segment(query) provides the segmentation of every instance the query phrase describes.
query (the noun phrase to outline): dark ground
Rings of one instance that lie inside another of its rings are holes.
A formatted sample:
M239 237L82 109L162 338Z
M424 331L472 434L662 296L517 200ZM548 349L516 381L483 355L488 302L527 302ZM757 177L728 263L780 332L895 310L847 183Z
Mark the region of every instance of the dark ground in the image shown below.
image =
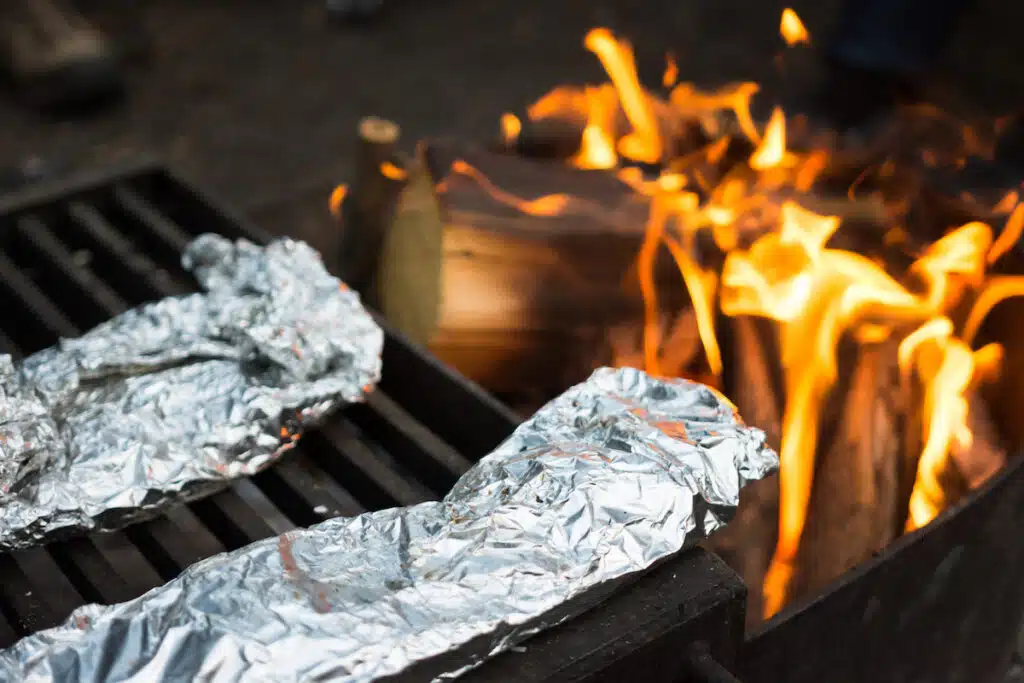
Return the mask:
M683 78L711 83L732 79L771 77L773 56L779 51L778 20L783 4L775 0L523 0L495 2L389 0L389 15L373 26L341 28L327 24L318 0L81 0L87 13L129 52L130 95L122 106L85 121L44 121L0 92L0 166L18 163L32 155L73 167L115 162L154 152L200 184L271 230L305 238L323 249L331 245L325 202L330 187L347 177L355 124L363 114L392 117L403 125L407 147L421 136L452 134L480 138L494 134L499 113L525 105L557 83L599 78L596 60L581 47L586 28L604 24L632 36L641 59L656 68L667 46L677 51ZM988 101L1005 105L1024 99L1024 44L1017 35L1024 13L1022 4L985 0L962 25L950 59L957 80ZM803 1L794 4L817 40L826 38L838 0Z

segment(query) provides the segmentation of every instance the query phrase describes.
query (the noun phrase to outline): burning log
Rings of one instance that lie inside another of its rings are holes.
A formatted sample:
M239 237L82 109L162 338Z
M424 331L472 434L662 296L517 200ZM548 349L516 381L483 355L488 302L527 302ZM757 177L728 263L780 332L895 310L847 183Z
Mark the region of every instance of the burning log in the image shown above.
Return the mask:
M815 594L840 575L885 546L899 533L903 509L898 507L899 475L903 410L899 398L899 373L897 365L896 343L890 341L876 344L858 344L848 385L835 387L833 399L838 405L832 425L824 428L818 452L815 480L792 587L791 600Z
M948 505L952 505L969 492L981 486L1006 465L1007 455L1000 443L999 435L989 409L978 391L972 389L966 393L967 407L966 427L971 437L962 443L954 439L949 448L949 457L936 474ZM904 471L909 480L901 485L901 493L907 500L900 500L901 510L908 510L910 498L910 490L913 484L924 442L921 431L924 423L919 409L911 412L914 419L912 428L907 430L907 441L913 445L908 448ZM920 407L919 402L912 405Z
M710 384L715 384L693 376L693 363L701 352L701 343L696 314L691 306L674 315L663 315L660 322L662 346L659 356L659 368L663 376L685 377ZM594 366L606 365L643 369L645 365L644 342L644 324L642 319L610 326L605 333L608 353L595 360Z
M617 321L640 319L642 304L638 293L623 286L644 237L648 201L610 174L583 171L566 166L509 156L458 143L436 141L422 147L415 191L411 184L400 201L379 267L383 313L401 329L429 347L436 355L494 392L511 392L543 386L554 392L585 375L593 367L580 348L598 330ZM666 306L678 311L686 297L675 265L665 256L660 283Z
M774 551L777 535L779 498L778 477L774 475L748 486L741 494L741 503L734 518L727 527L711 537L704 545L718 554L742 577L748 588L747 624L752 627L761 621L763 600L762 582ZM773 375L775 360L770 353L771 326L767 321L746 317L739 317L728 320L728 333L722 336L730 341L726 367L730 372L727 382L728 394L747 421L765 431L768 444L777 450L781 441L781 400L776 390L777 382Z

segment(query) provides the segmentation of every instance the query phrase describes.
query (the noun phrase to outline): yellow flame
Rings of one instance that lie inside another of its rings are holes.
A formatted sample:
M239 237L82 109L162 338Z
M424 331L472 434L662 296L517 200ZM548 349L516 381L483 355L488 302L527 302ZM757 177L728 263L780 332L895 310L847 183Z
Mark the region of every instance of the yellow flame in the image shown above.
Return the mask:
M799 43L810 44L810 36L796 12L790 8L784 8L781 18L780 32L787 45L792 46Z
M933 313L927 302L910 293L874 262L858 254L824 247L839 225L839 218L820 216L787 201L780 214L780 231L760 237L748 251L732 251L727 257L722 277L722 310L728 315L759 315L780 322L780 341L786 393L780 461L780 520L778 545L764 585L766 617L776 612L786 601L795 560L805 522L814 475L814 465L820 409L837 376L836 348L842 335L864 324L887 325L927 319Z
M913 369L912 363L917 350L925 341L950 337L953 333L953 325L949 318L944 316L930 319L904 338L898 348L898 365L902 373L908 377Z
M987 224L975 221L964 225L930 245L920 259L913 264L912 270L918 272L929 285L929 302L932 307L938 309L960 294L960 289L952 276L956 276L965 283L979 285L984 274L985 256L992 242L992 230Z
M582 134L580 150L570 163L583 169L602 170L613 168L618 164L618 155L615 148L615 139L614 135L616 107L615 94L613 90L588 88L586 91L588 112L586 125Z
M786 141L786 125L784 113L780 108L775 108L767 125L764 136L755 152L750 157L749 164L751 168L762 171L782 166L787 160Z
M975 358L968 346L958 339L937 334L919 345L916 355L920 366L918 373L924 386L924 433L925 441L918 463L917 473L909 504L907 531L924 526L949 504L945 488L941 481L944 471L948 466L948 450L954 442L961 447L968 447L973 436L967 427L968 403L965 395L974 374Z
M522 129L522 124L518 117L511 113L504 113L501 117L500 122L503 141L508 145L512 145L517 142Z
M784 388L778 545L764 583L765 615L774 614L789 598L791 581L813 485L820 413L839 376L837 349L841 339L857 344L876 344L894 338L901 374L922 386L923 446L908 513L909 529L928 522L949 501L942 475L951 465L950 449L968 442L966 391L999 368L1002 350L993 344L973 352L971 345L989 311L1008 296L1024 296L1024 278L991 277L985 268L1005 254L1024 232L1024 212L1016 192L1007 193L993 209L993 214L1009 216L997 240L988 224L976 221L960 226L927 247L906 271L891 275L884 264L862 255L828 246L842 220L801 207L829 205L806 196L832 162L833 137L807 153L786 137L807 141L809 131L776 107L762 132L752 119L749 105L759 86L743 82L705 93L689 83L678 83L678 66L670 55L661 84L671 89L667 102L644 90L639 82L631 46L602 28L589 32L584 45L598 56L611 82L596 87L555 89L528 109L530 120L552 116L571 121L583 131L580 151L569 163L580 168L615 169L615 175L650 202L650 215L636 264L644 308L644 364L649 373L661 374L663 353L654 266L663 245L675 262L688 290L707 366L717 375L723 367L715 326L715 314L759 316L775 321ZM910 247L913 238L894 216L905 216L906 202L874 188L900 187L905 172L894 155L864 169L848 190L854 217L864 204L878 203L870 219L892 220L884 228L884 244ZM928 164L961 164L968 154L984 154L985 142L970 128L957 129L959 147L951 153L921 145L915 148ZM528 201L502 192L476 178L492 195L535 215L550 215L579 200L554 194ZM779 30L788 45L811 42L809 32L789 7L782 14ZM673 149L683 125L698 124L705 145L665 159L666 149ZM663 173L652 181L636 168L619 168L620 157L645 163L662 163ZM746 138L755 148L745 162L735 160L736 138ZM724 251L724 265L709 267L703 249ZM915 114L938 122L940 112L919 108ZM968 313L961 333L956 325Z
M684 83L677 85L670 94L670 103L674 111L684 117L690 117L701 122L708 134L718 137L725 133L720 127L719 113L728 110L734 114L738 126L747 139L756 145L761 139L750 111L750 100L760 90L757 84L747 82L724 87L714 93L701 93L692 84Z
M640 85L636 70L631 46L626 41L617 41L608 29L598 28L590 31L584 41L585 47L598 57L616 89L623 111L633 128L632 132L622 138L619 142L618 149L625 156L639 162L654 163L660 160L663 150L659 125L652 112L646 94Z

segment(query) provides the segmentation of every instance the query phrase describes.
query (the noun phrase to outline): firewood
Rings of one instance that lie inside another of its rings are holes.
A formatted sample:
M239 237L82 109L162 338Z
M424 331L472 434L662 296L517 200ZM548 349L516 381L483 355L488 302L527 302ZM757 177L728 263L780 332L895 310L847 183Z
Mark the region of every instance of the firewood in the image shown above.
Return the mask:
M682 311L662 314L660 322L660 337L659 367L661 375L673 377L691 377L690 367L701 352L701 342L695 313L692 307L686 307ZM605 331L605 342L608 348L605 356L593 365L607 365L645 369L644 342L644 320L638 319L609 326Z
M695 310L691 307L687 307L677 315L668 328L666 334L662 336L662 346L660 354L660 367L661 373L667 376L687 376L686 369L702 351L701 340Z
M589 355L573 344L614 322L639 319L642 303L637 292L623 286L644 237L648 202L611 174L572 169L559 162L544 162L490 152L482 148L437 140L423 147L422 160L435 187L420 203L437 208L429 228L397 230L381 266L381 278L409 278L400 274L412 268L432 275L421 280L432 291L406 286L384 306L384 312L415 309L423 298L435 312L431 324L418 330L417 337L442 358L492 391L515 392L539 381L553 385L569 376L570 382L590 372ZM667 252L659 263L659 295L676 310L685 303L685 287ZM395 216L395 224L405 220L403 202ZM526 204L521 203L556 194L562 197Z
M771 353L772 345L768 340L773 331L769 322L739 316L729 320L722 336L728 343L726 350L726 393L736 405L739 413L746 422L765 431L769 445L778 450L781 443L781 399L772 366L779 362ZM717 532L705 543L707 547L721 556L743 579L748 589L747 626L759 624L762 613L762 582L772 556L777 538L779 493L777 476L773 475L746 487L740 492L740 503L735 518L724 529Z
M834 389L831 403L838 403L840 409L832 413L835 417L821 427L815 478L805 527L801 539L790 596L791 600L817 593L844 572L887 545L897 534L897 520L901 513L897 508L898 474L901 445L901 415L895 394L899 385L899 374L896 362L896 341L890 340L882 343L857 345L848 382L842 382ZM841 366L840 377L846 375Z
M376 278L380 309L395 328L401 330L411 341L426 345L433 336L440 313L442 238L444 227L432 180L427 171L421 147L414 160L409 164L407 184L400 194L392 223L385 234L379 256Z
M356 151L352 185L341 207L341 252L339 256L339 275L352 287L372 301L375 297L373 291L373 282L381 247L393 213L395 203L404 181L395 150L401 132L397 124L370 116L360 121L358 129L358 146ZM395 172L385 174L381 169L394 168Z

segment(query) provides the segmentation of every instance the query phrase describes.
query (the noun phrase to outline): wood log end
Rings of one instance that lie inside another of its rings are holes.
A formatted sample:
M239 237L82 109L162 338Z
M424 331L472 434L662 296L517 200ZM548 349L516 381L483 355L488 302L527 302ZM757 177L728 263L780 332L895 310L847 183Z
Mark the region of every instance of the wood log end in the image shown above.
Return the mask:
M369 116L361 119L358 125L358 134L361 139L367 142L380 145L391 145L396 144L400 136L400 128L398 124L389 120L373 116Z

